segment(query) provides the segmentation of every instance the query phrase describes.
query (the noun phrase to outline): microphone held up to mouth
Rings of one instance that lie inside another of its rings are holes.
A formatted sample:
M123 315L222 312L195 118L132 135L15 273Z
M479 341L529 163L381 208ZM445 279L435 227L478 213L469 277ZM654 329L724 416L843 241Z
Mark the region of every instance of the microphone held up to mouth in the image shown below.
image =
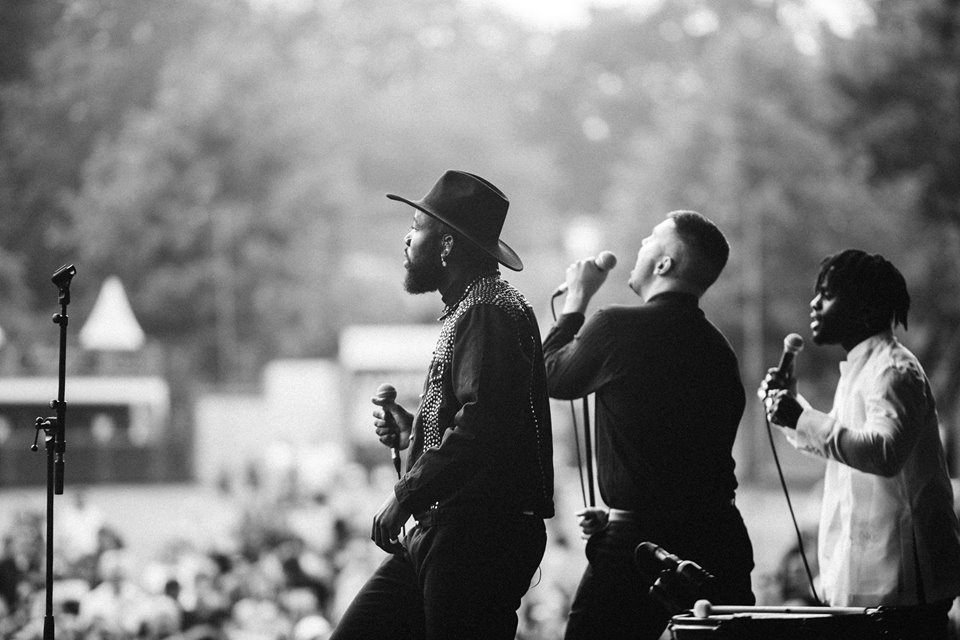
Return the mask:
M595 266L602 272L608 271L614 268L617 263L617 257L610 251L605 250L600 252L595 258L594 261ZM557 287L551 297L556 297L567 292L568 286L566 282L564 282Z

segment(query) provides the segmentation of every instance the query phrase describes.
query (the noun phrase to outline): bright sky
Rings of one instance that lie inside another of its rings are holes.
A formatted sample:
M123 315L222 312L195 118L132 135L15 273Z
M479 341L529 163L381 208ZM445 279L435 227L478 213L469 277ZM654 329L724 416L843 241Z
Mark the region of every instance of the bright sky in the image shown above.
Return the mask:
M505 12L513 15L536 27L551 30L582 26L588 21L589 6L602 7L624 6L641 13L653 11L662 0L464 0L474 5L489 4L497 5ZM805 0L810 15L825 20L838 35L849 36L858 25L871 22L870 10L864 0Z
M504 12L515 16L537 27L552 30L585 25L588 20L590 6L608 7L613 6L635 5L640 8L655 6L659 0L464 0L469 4L491 4L499 6Z

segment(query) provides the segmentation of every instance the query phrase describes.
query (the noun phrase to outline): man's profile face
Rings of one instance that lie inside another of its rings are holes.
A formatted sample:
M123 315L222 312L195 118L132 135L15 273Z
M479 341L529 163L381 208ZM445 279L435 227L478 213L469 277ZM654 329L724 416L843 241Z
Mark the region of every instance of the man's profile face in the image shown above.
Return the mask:
M830 287L829 274L817 288L814 298L810 301L811 313L811 331L814 343L819 345L842 344L846 343L862 334L864 325L858 309L852 303L849 295L845 295Z
M670 249L676 244L676 225L673 219L668 218L655 226L650 235L642 240L635 265L628 282L629 287L636 293L642 297L645 286L653 280L656 266L661 257L670 253Z
M443 268L440 257L441 251L437 222L430 216L415 209L412 226L404 238L405 267L406 271L404 287L407 292L413 294L424 293L438 290L443 276Z

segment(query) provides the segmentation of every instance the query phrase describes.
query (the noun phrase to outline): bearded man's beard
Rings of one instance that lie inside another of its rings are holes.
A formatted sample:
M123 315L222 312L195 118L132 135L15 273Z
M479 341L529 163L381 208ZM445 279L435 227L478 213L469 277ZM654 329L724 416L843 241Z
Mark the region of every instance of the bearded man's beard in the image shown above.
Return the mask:
M443 267L438 256L433 260L416 262L408 261L406 266L407 268L404 281L404 287L407 292L413 294L418 294L430 292L438 290L444 274Z

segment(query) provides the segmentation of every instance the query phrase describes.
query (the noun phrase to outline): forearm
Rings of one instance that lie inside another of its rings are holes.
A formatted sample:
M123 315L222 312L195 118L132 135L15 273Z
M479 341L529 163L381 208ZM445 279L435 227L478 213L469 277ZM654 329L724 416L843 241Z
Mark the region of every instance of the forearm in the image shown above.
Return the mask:
M563 314L551 329L544 341L544 354L548 391L551 397L559 399L573 399L587 395L590 384L593 378L593 359L596 355L581 340L577 339L577 332L584 325L584 319L581 313Z
M909 452L912 442L902 437L903 430L895 422L871 420L857 429L851 428L830 415L811 409L806 409L801 415L797 429L799 440L807 446L801 447L827 459L831 459L863 472L888 477L892 476L899 472Z
M569 290L564 300L564 304L561 311L563 315L575 314L584 315L589 304L590 297L586 296L581 290Z

